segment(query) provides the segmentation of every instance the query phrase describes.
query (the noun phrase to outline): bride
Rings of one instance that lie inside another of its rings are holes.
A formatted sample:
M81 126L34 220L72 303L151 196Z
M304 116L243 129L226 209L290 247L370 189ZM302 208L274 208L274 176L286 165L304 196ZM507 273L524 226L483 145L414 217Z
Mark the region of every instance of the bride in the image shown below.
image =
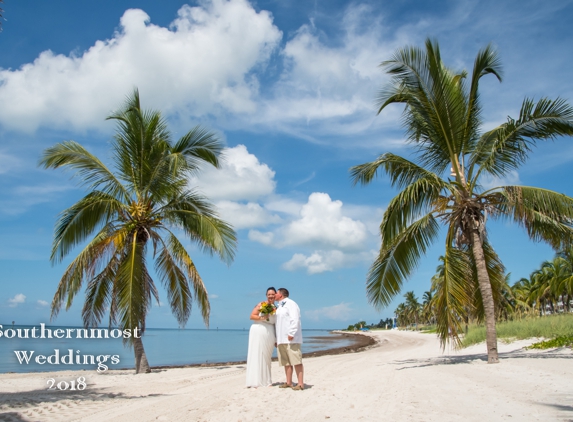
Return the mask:
M269 287L266 293L267 300L259 303L255 306L249 318L254 321L250 328L249 337L246 376L246 386L251 387L268 386L272 385L271 374L271 358L275 345L275 321L276 319L274 301L276 291L273 287ZM270 315L260 311L265 308L270 311Z

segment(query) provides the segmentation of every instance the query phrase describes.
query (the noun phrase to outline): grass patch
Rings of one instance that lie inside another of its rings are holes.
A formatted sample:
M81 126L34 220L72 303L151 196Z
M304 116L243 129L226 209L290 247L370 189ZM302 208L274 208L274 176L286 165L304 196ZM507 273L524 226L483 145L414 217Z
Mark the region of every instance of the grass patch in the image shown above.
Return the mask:
M535 343L528 347L528 349L544 349L564 347L573 347L573 336L560 336L553 339L539 342Z
M517 340L540 337L541 338L553 339L561 337L569 337L573 338L573 314L563 314L561 315L554 315L517 320L498 323L496 326L498 339L502 340ZM462 347L466 347L483 342L486 340L485 326L470 325L467 335L462 340ZM554 348L560 346L550 346Z

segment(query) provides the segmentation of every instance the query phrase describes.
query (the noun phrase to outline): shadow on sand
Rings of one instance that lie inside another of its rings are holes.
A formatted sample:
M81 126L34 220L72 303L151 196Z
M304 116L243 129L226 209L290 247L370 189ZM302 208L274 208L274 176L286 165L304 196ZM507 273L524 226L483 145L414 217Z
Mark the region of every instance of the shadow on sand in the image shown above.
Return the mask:
M145 397L155 397L162 396L162 394L158 394L136 395L132 396L121 393L106 393L105 389L97 388L89 389L89 385L86 390L80 391L65 391L41 389L4 393L0 393L0 421L28 421L33 413L33 420L40 420L37 415L57 413L67 410L81 409L87 413L91 407L98 408L105 405L100 402L111 399L122 400L139 399Z
M390 364L397 365L407 365L396 370L401 370L440 365L462 364L466 364L478 361L487 362L487 353L480 353L478 354L473 354L457 356L453 356L449 355L426 359L414 359L398 360L390 362ZM544 352L528 352L524 348L509 352L499 353L499 359L573 359L573 354L564 354L560 352L564 349L554 349Z

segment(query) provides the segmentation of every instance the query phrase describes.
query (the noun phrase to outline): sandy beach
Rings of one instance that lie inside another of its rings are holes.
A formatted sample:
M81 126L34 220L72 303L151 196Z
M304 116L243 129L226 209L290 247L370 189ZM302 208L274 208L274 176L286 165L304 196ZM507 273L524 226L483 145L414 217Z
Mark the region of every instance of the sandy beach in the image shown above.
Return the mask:
M413 332L381 331L368 334L377 339L377 344L361 352L305 358L305 391L277 388L284 379L283 369L273 362L273 388L244 389L245 366L241 364L204 367L161 369L145 375L134 375L132 370L114 371L98 374L94 371L75 371L0 375L0 421L241 421L375 421L507 421L564 421L573 420L573 352L569 349L534 351L523 349L533 341L519 341L508 344L500 343L500 365L487 365L484 344L455 352L447 350L443 353L435 336ZM87 386L84 391L47 391L49 378L69 381L81 376L85 377Z

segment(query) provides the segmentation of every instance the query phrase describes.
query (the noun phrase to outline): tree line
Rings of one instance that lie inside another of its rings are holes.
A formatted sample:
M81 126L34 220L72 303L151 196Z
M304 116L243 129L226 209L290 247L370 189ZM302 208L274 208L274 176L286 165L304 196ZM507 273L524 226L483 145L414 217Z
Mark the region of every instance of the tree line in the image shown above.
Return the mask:
M553 259L542 262L539 268L535 270L526 278L521 278L512 285L509 284L510 274L505 275L495 290L495 316L497 322L532 316L542 316L560 313L569 313L573 311L573 246L556 253ZM431 289L423 294L421 303L413 291L406 292L404 296L405 300L397 306L394 312L399 327L406 327L420 324L433 325L445 318L443 313L452 311L439 305L447 301L446 295L450 294L444 283L444 257L442 256L435 275L431 278ZM478 289L469 282L466 286L467 290L463 296L467 301L458 307L458 311L454 316L465 330L470 323L483 323L483 313Z

